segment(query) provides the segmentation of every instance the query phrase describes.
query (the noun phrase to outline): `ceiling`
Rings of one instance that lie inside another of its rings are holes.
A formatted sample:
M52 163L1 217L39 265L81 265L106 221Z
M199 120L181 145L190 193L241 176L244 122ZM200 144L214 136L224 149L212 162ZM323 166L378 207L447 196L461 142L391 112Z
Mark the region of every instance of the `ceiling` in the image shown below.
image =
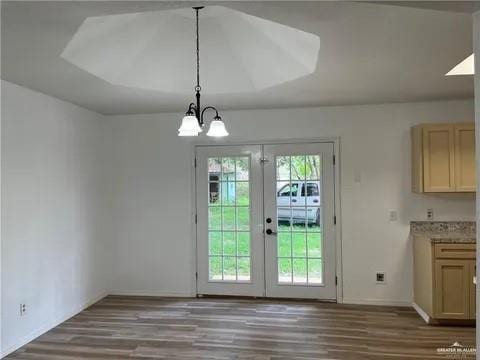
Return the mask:
M190 8L177 9L90 17L85 20L60 56L78 67L112 84L171 93L185 94L186 90L191 91L192 85L196 83L195 71L172 71L172 69L196 69L196 57L192 55L192 32L194 28L196 13ZM316 71L321 37L222 6L212 5L200 10L199 32L201 36L201 79L208 79L208 89L216 94L251 93L304 77Z
M389 1L371 1L378 4L381 4L379 3L391 5L412 7L416 8L431 9L445 11L449 11L471 13L480 10L480 0L472 1L464 1L460 0L448 1L443 0L437 1L433 0L425 1L416 0L402 1L397 1L391 0Z
M319 36L321 44L315 71L303 77L258 91L218 94L208 84L218 84L219 78L202 77L202 97L205 104L213 104L220 109L247 109L400 102L466 98L473 97L473 78L469 76L443 76L453 67L472 53L472 25L470 12L476 6L470 2L456 2L447 7L419 3L420 9L406 6L404 1L385 4L350 2L302 2L298 1L280 2L215 2L220 5ZM187 104L193 100L193 84L182 93L176 93L147 90L112 84L81 69L63 59L61 54L85 19L89 17L190 7L199 3L181 2L106 1L84 2L2 1L1 37L1 75L2 79L60 98L104 114L122 114L184 111ZM195 68L186 68L180 63L171 66L171 73L195 72ZM214 54L221 59L225 51L220 44ZM226 74L221 80L227 82L232 81ZM236 47L248 46L243 43L234 43ZM165 33L169 37L175 37L175 33Z

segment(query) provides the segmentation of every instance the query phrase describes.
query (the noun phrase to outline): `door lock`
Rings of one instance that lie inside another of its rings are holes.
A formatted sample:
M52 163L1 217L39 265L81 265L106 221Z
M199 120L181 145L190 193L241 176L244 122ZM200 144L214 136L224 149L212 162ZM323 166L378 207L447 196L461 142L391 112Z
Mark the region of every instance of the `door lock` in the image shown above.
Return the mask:
M275 235L278 233L271 230L272 229L267 229L266 232L267 235Z
M266 221L266 223L271 223L272 221L272 219L271 218L267 218Z

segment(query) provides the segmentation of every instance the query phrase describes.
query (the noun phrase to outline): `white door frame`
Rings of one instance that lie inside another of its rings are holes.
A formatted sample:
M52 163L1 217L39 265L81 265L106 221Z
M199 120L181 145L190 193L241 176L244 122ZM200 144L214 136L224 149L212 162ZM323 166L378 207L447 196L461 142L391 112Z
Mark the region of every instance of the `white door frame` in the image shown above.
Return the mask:
M200 140L195 138L191 145L191 164L190 168L191 176L191 217L192 251L192 276L191 293L192 297L198 296L197 285L197 275L198 271L197 262L197 241L195 217L197 208L196 199L196 179L195 156L197 147L210 146L228 146L257 145L291 144L314 143L323 143L328 142L333 143L335 159L334 174L335 200L334 209L335 207L336 225L334 231L336 252L335 252L337 284L336 293L337 291L337 303L343 303L343 275L342 252L342 229L341 194L340 183L341 172L340 168L341 160L340 145L341 141L340 137L321 137L319 138L304 138L298 139L242 141L229 142L227 139L217 139L213 140L205 139Z

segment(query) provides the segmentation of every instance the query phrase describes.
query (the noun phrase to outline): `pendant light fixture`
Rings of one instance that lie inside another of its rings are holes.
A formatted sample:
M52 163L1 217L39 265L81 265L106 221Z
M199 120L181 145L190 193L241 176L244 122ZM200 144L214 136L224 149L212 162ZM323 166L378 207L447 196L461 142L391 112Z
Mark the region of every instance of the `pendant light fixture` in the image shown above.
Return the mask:
M208 110L216 111L210 126L206 136L219 137L223 137L229 135L221 118L216 108L212 106L208 106L202 109L200 101L200 94L201 88L200 84L199 39L199 11L205 7L201 6L199 7L193 7L196 15L196 49L197 83L195 87L196 97L196 103L190 103L187 111L178 130L178 136L198 136L205 124L204 121L204 113Z

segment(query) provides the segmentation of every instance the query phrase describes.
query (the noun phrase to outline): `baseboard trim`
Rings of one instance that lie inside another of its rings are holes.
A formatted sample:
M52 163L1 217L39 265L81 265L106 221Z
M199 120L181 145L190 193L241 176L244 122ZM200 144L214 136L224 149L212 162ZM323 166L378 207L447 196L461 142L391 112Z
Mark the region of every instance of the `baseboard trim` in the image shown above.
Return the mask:
M143 296L148 297L185 298L193 298L197 295L193 293L184 292L178 292L148 291L112 291L108 294L115 296ZM338 303L351 304L366 305L389 306L412 307L412 303L408 301L388 300L366 299L353 299L343 298L341 302L337 301Z
M180 298L192 298L196 297L196 294L188 292L177 292L147 291L111 291L108 295L119 296L140 296L153 297Z
M6 349L2 350L0 355L0 359L1 359L12 353L20 348L25 345L34 340L48 331L69 319L107 296L109 292L105 292L98 296L97 296L78 307L73 310L66 315L56 319L47 325L33 331L21 339L20 341Z
M410 307L412 307L412 303L408 301L391 300L363 299L355 299L343 298L343 303L346 304L367 305L388 306Z
M414 302L412 302L412 305L413 307L423 320L428 324L430 324L431 320L430 316L418 305Z

